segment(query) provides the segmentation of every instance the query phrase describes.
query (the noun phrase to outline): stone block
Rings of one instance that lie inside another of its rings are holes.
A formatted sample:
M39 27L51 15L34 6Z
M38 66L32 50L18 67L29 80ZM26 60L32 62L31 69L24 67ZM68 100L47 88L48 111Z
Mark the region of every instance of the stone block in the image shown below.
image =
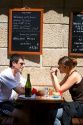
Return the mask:
M0 47L7 47L8 38L7 37L8 34L7 23L0 23Z
M51 23L49 24L53 23L51 24L61 23L59 24L63 23L63 15L62 11L64 10L57 10L61 12L62 13L58 13L58 12L54 10L50 10L44 13L44 23Z
M23 75L26 79L26 74L29 73L31 74L31 81L32 85L40 85L38 86L46 85L51 86L52 84L50 83L52 83L50 75L50 69L48 66L47 68L45 67L40 68L34 67L26 67L23 71Z
M60 24L44 24L43 33L43 47L54 47L52 48L57 47L62 47L63 46L62 39L62 25Z
M0 24L2 21L2 23L6 22L7 24L8 20L8 16L2 13L0 16ZM0 10L1 10L1 9L0 8Z
M77 71L83 76L83 67L77 67Z
M0 72L9 67L7 66L0 66Z
M69 40L68 42L69 36L69 25L63 25L62 31L63 33L63 47L64 47L68 48L68 44Z
M1 66L6 65L6 66L9 65L9 60L7 56L7 48L0 48L0 65L3 65Z
M66 24L69 25L69 21L70 11L66 9L64 9L62 21L65 26Z
M60 57L67 55L68 55L68 51L69 50L65 49L60 48L62 49L56 48L54 49L47 49L43 50L43 66L57 66L57 63Z
M83 58L77 58L77 64L78 62L77 66L81 66L82 69L83 63Z

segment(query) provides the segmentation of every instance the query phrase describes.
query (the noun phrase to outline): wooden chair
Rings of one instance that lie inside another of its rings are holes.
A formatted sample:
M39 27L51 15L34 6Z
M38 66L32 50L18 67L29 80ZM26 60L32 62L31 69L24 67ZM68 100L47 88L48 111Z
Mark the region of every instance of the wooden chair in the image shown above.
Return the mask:
M72 120L72 125L83 125L83 117L73 117Z
M14 125L14 118L10 116L6 116L0 115L0 125Z

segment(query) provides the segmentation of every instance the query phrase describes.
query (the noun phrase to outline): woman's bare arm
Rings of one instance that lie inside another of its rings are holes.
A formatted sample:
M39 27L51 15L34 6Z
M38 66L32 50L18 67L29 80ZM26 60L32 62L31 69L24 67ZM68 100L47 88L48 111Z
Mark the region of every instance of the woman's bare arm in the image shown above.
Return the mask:
M53 73L51 73L53 81L53 85L55 89L57 92L62 91L63 92L67 90L74 84L78 82L78 79L80 79L78 74L79 73L75 72L73 74L66 79L66 81L64 81L64 82L61 86L60 83L58 81L57 76Z

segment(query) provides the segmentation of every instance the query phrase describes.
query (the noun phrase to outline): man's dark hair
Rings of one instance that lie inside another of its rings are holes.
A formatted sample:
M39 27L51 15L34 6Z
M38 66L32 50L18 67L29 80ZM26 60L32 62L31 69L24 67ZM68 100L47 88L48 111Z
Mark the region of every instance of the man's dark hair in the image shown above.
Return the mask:
M23 59L25 58L21 55L19 54L13 54L10 58L10 67L12 67L12 62L18 63L19 59L25 60Z

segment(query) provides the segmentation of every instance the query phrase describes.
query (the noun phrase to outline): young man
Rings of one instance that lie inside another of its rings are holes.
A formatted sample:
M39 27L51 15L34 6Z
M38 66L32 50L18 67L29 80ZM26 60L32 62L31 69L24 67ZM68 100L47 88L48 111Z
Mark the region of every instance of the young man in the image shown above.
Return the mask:
M18 109L16 109L14 103L13 105L13 101L11 101L11 97L12 91L13 89L16 93L20 94L24 94L25 93L25 89L24 88L20 86L20 81L21 73L24 67L24 60L23 56L22 56L18 54L15 54L11 56L10 59L10 66L6 69L0 73L0 110L1 114L10 115L16 117L20 119L19 122L21 123L17 123L21 125L23 123L24 125L24 121L26 124L26 119L25 121L23 120L24 114Z

